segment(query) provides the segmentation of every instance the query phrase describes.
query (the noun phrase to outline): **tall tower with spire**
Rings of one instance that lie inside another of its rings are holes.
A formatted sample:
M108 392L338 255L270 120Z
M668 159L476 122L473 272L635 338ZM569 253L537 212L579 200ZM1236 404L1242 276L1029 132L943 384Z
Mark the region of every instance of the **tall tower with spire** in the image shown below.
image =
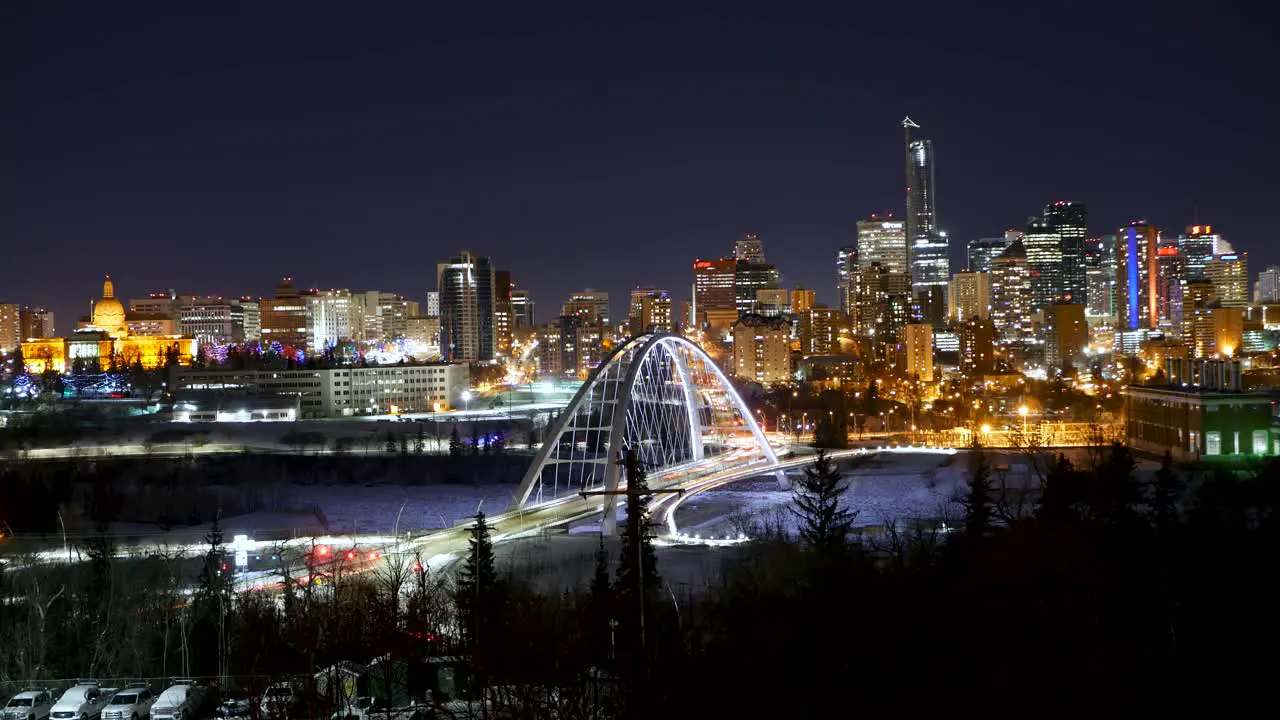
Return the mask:
M940 325L946 322L946 296L950 275L949 243L945 234L939 230L936 217L936 195L934 149L933 140L925 138L912 140L910 131L921 127L909 117L901 121L904 129L906 189L906 231L913 294L918 310L916 316L919 321Z

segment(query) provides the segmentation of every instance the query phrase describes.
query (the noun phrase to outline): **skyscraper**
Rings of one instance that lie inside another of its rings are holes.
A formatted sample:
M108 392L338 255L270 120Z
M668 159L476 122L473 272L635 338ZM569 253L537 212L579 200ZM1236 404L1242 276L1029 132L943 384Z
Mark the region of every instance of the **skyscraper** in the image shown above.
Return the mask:
M513 329L518 331L527 328L533 328L535 324L535 304L528 290L513 289L511 293L511 301L513 317Z
M735 305L739 314L754 313L757 309L757 291L764 288L778 287L779 273L775 267L767 263L744 260L737 260L735 269L734 284Z
M910 140L909 132L914 123L903 122L907 137L907 195L906 238L908 247L912 293L918 307L920 319L935 324L944 323L946 308L946 288L951 275L948 237L938 229L936 214L936 187L934 145L931 139Z
M858 265L858 250L856 246L847 246L839 249L836 254L837 293L839 299L841 311L846 314L850 314L849 296L852 280L857 271Z
M1016 240L994 261L991 276L991 306L990 317L998 334L1006 341L1022 341L1031 338L1032 290L1032 275L1027 259L1027 254L1022 240Z
M1063 264L1062 239L1057 229L1051 226L1042 218L1030 218L1022 240L1031 274L1031 294L1032 312L1041 312L1063 295Z
M912 249L912 292L918 306L921 321L937 325L944 324L947 304L946 297L950 274L949 242L945 231L940 231L928 236L917 236Z
M1201 279L1206 277L1205 270L1207 261L1214 255L1219 253L1220 236L1213 233L1213 228L1209 225L1193 225L1186 228L1185 232L1178 237L1177 244L1185 261L1187 278Z
M877 262L889 272L909 275L909 270L906 226L904 222L893 220L891 214L881 215L872 215L869 219L857 222L858 237L857 242L857 260L860 267L865 267Z
M493 359L495 352L494 316L495 294L494 290L495 274L489 258L477 256L465 250L437 267L437 285L439 294L441 325L441 352L445 359L452 361L487 361Z
M1087 210L1084 204L1068 201L1057 201L1046 204L1044 211L1044 221L1060 237L1060 253L1062 261L1058 300L1064 303L1075 304L1085 304L1087 289L1086 272L1084 264L1085 244L1087 233Z
M1269 266L1259 273L1255 286L1254 299L1255 303L1267 304L1280 302L1280 266Z
M907 149L908 158L907 163L907 238L913 245L919 238L937 235L935 185L934 154L933 140L927 139L919 139L908 142Z
M1137 221L1119 230L1116 245L1116 292L1115 305L1117 309L1119 330L1155 329L1158 325L1157 290L1158 275L1157 264L1158 230L1144 221Z
M1160 329L1175 334L1181 332L1183 305L1183 289L1186 278L1184 260L1175 242L1159 242L1157 249L1157 321Z
M604 329L610 325L610 300L607 292L589 288L571 293L569 298L562 306L561 316L575 316L580 318L586 323L597 325Z
M1216 300L1222 307L1246 307L1248 303L1247 253L1234 253L1222 255L1215 255L1205 263L1205 273L1213 285Z
M713 310L736 310L736 298L734 290L737 266L736 260L732 258L722 258L717 260L707 260L697 259L693 265L695 274L694 291L694 303L697 316L695 322L702 324L706 322L706 312Z
M968 260L968 270L975 272L990 272L993 260L1001 254L1021 233L1011 231L1004 236L988 238L982 238L970 241L967 248Z
M1086 280L1087 313L1094 316L1111 316L1115 314L1114 295L1116 280L1115 257L1115 235L1107 235L1095 238L1087 238L1085 242L1084 264Z
M746 234L743 238L735 241L734 258L736 260L757 263L762 263L766 262L762 239L761 241L756 234Z

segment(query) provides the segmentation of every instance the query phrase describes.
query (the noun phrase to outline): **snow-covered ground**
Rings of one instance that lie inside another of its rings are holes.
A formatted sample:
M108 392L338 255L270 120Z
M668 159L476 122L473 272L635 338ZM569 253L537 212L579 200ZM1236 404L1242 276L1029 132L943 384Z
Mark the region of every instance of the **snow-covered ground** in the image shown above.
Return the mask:
M963 514L956 495L965 488L965 462L962 455L886 455L873 458L851 470L848 464L841 464L847 485L841 506L856 513L855 526L867 527L920 520L953 519ZM736 537L740 534L753 535L765 528L776 528L793 535L797 529L796 517L791 511L793 491L781 487L773 477L761 477L742 481L690 497L675 511L675 521L680 533L715 538Z

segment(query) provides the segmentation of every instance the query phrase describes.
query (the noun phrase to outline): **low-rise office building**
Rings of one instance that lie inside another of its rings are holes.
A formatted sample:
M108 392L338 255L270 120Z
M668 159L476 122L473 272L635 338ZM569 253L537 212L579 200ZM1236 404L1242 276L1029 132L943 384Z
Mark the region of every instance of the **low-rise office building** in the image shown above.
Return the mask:
M1125 441L1136 450L1158 455L1168 450L1176 461L1192 461L1223 456L1264 455L1276 454L1280 449L1272 438L1272 398L1268 393L1243 391L1239 361L1170 360L1165 364L1168 384L1159 386L1128 386L1125 391Z
M186 369L177 376L177 391L230 391L299 397L301 418L316 418L432 412L463 405L462 396L469 386L469 370L465 364L428 363L382 366L276 370Z

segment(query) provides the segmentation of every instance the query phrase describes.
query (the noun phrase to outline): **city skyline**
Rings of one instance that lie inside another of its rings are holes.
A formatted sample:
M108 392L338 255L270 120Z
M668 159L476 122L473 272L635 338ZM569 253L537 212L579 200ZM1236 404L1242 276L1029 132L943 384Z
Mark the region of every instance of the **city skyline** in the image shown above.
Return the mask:
M69 327L84 313L103 274L110 272L130 298L172 286L182 293L267 296L281 274L292 274L301 286L378 289L420 300L434 287L435 265L465 249L490 258L541 304L541 322L575 289L595 286L610 293L616 316L629 289L641 284L667 289L676 303L690 293L692 258L727 256L743 233L759 234L786 287L813 288L820 302L838 307L831 253L853 242L857 220L888 207L903 214L900 118L909 113L937 148L938 227L949 232L952 271L963 269L968 241L999 234L1056 199L1087 203L1090 235L1108 234L1143 217L1172 237L1194 222L1212 223L1261 269L1280 260L1269 236L1267 168L1276 140L1259 137L1243 169L1228 117L1259 114L1265 101L1237 95L1217 99L1221 111L1144 124L1108 111L1108 100L1127 95L1125 80L1169 81L1178 67L1200 78L1247 81L1251 46L1239 38L1217 53L1162 57L1157 69L1153 60L1073 58L1074 78L1097 86L1096 101L1013 124L999 101L974 109L944 83L913 84L907 80L925 64L940 74L995 72L996 97L1015 105L1035 102L1031 70L979 52L953 68L935 64L948 48L884 68L902 86L870 112L849 101L839 86L866 76L860 65L888 40L867 37L863 48L840 48L840 29L878 19L863 12L769 22L750 15L693 17L676 32L651 19L603 15L590 33L550 16L455 19L468 41L396 31L386 17L345 19L320 10L298 21L307 32L282 39L275 33L296 18L268 8L250 31L234 7L199 31L155 32L176 20L163 12L87 10L72 18L36 8L17 13L10 45L24 69L3 101L22 110L3 113L11 170L0 182L7 200L9 261L0 270L0 293L7 302L47 306ZM486 60L470 70L421 78L422 91L407 91L422 67L449 54ZM810 38L811 52L765 58L749 51L777 33ZM1054 28L1098 37L1139 9L1123 8ZM582 60L592 57L615 71L637 57L653 61L642 71L622 72L606 91ZM1030 18L967 20L964 44L990 37ZM1193 31L1190 22L1171 17L1154 29L1170 40ZM731 110L755 95L774 99L747 117ZM720 61L693 50L703 43L726 50ZM321 39L346 38L353 52L337 52ZM1128 164L1144 170L1140 184L1114 167ZM284 98L274 90L287 82L300 89Z

